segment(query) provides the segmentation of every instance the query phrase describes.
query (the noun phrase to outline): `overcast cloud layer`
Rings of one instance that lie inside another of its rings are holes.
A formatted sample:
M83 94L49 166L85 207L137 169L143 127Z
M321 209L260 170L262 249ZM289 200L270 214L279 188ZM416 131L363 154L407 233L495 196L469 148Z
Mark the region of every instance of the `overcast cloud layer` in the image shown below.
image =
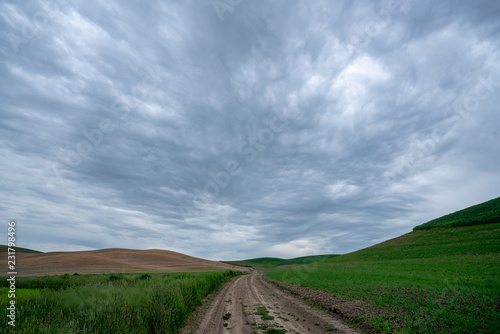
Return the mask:
M195 1L2 1L0 5L0 100L0 217L18 220L18 245L46 251L121 247L141 249L162 248L210 259L233 259L266 256L289 257L326 253L347 253L411 231L414 226L440 216L499 196L500 182L500 1L243 1L239 0Z

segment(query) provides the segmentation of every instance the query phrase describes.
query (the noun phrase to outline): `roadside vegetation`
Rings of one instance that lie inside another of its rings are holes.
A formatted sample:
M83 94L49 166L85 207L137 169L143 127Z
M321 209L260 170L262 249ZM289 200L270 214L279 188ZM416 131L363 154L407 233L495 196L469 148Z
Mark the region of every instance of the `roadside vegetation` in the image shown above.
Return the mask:
M500 222L486 224L480 220L476 225L444 228L418 229L405 235L359 251L303 266L272 271L266 274L268 278L314 289L320 289L337 298L338 304L327 307L342 315L352 324L367 332L388 333L500 333ZM447 227L447 221L443 219L440 224ZM451 215L451 221L457 217ZM495 216L491 212L488 217ZM488 202L486 207L493 204Z
M16 277L16 316L15 329L7 324L8 318L4 316L0 321L0 328L4 328L6 332L29 333L176 333L185 323L187 317L201 302L204 297L221 286L225 282L242 273L230 270L216 272L198 273L136 274L69 275L34 277ZM6 278L1 278L0 305L4 310L9 302Z

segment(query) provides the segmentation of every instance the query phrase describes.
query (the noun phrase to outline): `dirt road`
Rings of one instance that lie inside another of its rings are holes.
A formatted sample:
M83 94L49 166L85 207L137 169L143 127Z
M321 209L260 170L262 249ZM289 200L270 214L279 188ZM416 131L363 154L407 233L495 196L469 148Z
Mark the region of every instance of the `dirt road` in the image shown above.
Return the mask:
M308 305L264 280L261 275L254 273L238 277L226 285L214 298L203 315L199 314L197 319L192 319L190 324L183 329L182 334L188 334L192 333L201 334L233 333L237 334L266 333L344 333L349 334L357 332L322 311L314 310Z

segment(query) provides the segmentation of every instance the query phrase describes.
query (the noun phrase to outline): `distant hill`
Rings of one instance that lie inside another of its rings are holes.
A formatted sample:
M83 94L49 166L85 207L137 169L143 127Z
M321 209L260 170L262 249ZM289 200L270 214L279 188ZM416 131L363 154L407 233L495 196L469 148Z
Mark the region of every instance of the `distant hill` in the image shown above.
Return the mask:
M17 253L42 253L42 252L30 249L19 247L13 247ZM8 252L8 246L4 245L0 245L0 253L3 252Z
M117 273L143 273L208 271L232 269L237 271L242 269L235 266L219 262L201 259L175 252L163 250L138 250L113 248L88 251L29 253L16 253L16 269L19 276L61 275L66 273L71 274L75 273L82 274ZM4 261L4 267L0 267L2 272L7 272L7 261Z
M223 262L237 265L251 267L273 267L284 266L301 265L326 260L340 255L330 254L328 255L319 255L300 257L289 259L285 259L270 257L266 257L237 261L225 261Z
M422 230L440 227L453 227L475 225L496 223L500 223L500 197L480 204L475 205L430 221L421 225L416 226L413 230Z

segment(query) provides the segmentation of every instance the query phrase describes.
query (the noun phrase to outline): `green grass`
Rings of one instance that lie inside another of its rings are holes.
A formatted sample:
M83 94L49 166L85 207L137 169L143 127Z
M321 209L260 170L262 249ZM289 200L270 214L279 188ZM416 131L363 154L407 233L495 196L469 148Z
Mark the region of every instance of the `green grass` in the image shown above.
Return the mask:
M444 216L430 221L424 224L415 227L413 231L441 227L450 227L465 226L483 224L500 223L500 197L491 200Z
M12 247L14 248L16 252L21 253L42 253L42 252L30 249L19 247ZM4 245L0 245L0 253L3 252L8 252L8 246Z
M241 273L233 271L221 272L161 274L122 274L100 275L70 275L35 277L16 277L16 325L15 330L7 324L8 318L4 316L0 318L0 328L5 328L6 332L47 333L176 333L184 324L189 313L195 309L206 295L219 287L226 281ZM0 307L4 310L9 302L6 278L1 278L0 285Z
M285 334L287 330L283 329L270 328L268 329L263 333L266 334Z
M269 315L269 312L265 306L258 306L257 308L257 312L253 313L256 315L260 315L262 320L274 320L274 317Z
M360 315L352 323L365 321L379 332L390 332L394 330L413 333L500 333L500 223L494 224L424 230L418 230L363 250L308 265L282 270L272 271L266 274L269 278L326 291L333 295L351 300L361 300L370 309L377 310L378 316Z
M300 265L312 263L329 259L340 255L330 254L332 255L322 255L308 256L289 259L285 259L269 257L265 257L245 260L237 261L225 261L223 262L237 265L251 267L258 269L275 268L273 267Z

